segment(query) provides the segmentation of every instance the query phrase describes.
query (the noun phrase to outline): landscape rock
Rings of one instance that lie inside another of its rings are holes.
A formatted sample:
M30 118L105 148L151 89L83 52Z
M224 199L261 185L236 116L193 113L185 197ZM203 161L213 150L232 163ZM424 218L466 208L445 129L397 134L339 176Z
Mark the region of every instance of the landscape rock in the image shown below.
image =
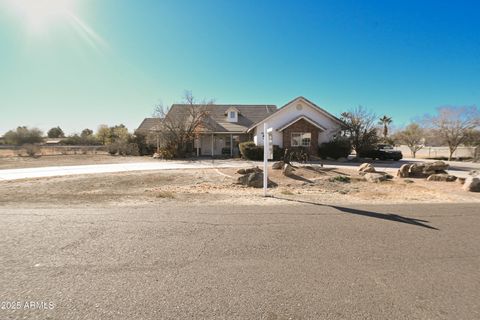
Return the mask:
M237 184L245 185L245 186L257 188L262 188L263 186L263 172L251 172L253 173L245 174L237 178ZM276 184L269 180L268 181L268 185L269 187L274 186L276 186Z
M434 171L435 173L439 173L439 171L443 171L444 172L448 169L449 165L443 161L436 161L432 163L426 163L424 166L424 172L429 172Z
M245 174L246 173L244 168L240 168L242 169L238 169L237 172L239 174Z
M465 181L462 188L466 191L475 192L480 192L480 177L478 176L468 176L465 180Z
M283 161L279 161L274 163L273 162L272 169L278 170L280 170L284 167L284 163Z
M430 175L427 179L427 181L435 181L448 182L452 182L456 180L457 178L457 177L452 175L440 173L441 174L434 174Z
M369 163L364 163L359 167L358 171L365 173L374 173L376 171L373 165Z
M289 164L284 164L282 171L282 174L286 176L290 176L293 175L294 170L296 170Z
M399 169L397 173L397 176L401 178L405 178L409 177L409 171L411 164L403 164Z
M386 175L381 173L369 172L364 175L365 180L369 182L376 183L383 182L381 181L386 181L387 179Z
M423 175L423 172L425 168L425 166L424 164L414 163L415 164L411 164L409 168L409 175L412 176L419 175Z

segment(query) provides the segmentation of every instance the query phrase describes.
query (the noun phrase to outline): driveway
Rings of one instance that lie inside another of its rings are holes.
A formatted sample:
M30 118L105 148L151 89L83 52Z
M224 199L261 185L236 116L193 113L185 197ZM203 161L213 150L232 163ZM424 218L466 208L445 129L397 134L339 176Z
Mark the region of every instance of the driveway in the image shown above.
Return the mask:
M279 204L266 206L199 205L194 203L165 202L157 206L104 208L98 207L26 209L19 204L11 208L0 207L0 276L1 300L20 302L20 310L0 310L0 319L334 319L480 319L480 213L477 205L441 205L325 206L279 200ZM26 309L24 304L29 301L51 303L52 310Z
M243 167L248 167L252 165L251 162L238 160L216 160L174 161L160 161L129 163L124 163L91 165L69 166L38 167L34 168L12 169L0 170L0 180L13 180L29 178L36 178L58 176L76 175L85 174L112 173L118 172L137 171L187 169L197 169Z

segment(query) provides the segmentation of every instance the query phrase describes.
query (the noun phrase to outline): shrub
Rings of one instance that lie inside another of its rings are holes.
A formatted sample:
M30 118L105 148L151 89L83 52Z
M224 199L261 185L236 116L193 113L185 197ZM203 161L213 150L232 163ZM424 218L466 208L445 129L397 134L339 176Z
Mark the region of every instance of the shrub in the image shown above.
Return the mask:
M30 144L27 144L23 145L23 149L24 148L26 152L29 157L35 157L39 152L40 154L40 148L36 145Z
M126 145L124 151L125 149L125 155L135 156L139 156L140 154L138 145L135 143L130 143Z
M329 158L338 159L343 157L347 158L350 154L352 149L351 144L348 140L344 139L337 139L329 142L323 143L320 146L318 152L319 157L323 159Z
M111 156L115 155L119 152L119 148L118 144L114 143L110 144L108 144L107 147L107 151Z
M263 160L263 156L264 150L263 146L257 146L253 141L244 142L239 144L240 152L243 158L248 160L257 161ZM277 145L273 145L273 160L279 160L283 159L284 150Z
M175 150L174 148L164 147L160 147L157 152L162 159L173 159L175 155Z
M330 178L329 181L334 182L350 183L351 181L350 177L342 175L337 175L337 176Z

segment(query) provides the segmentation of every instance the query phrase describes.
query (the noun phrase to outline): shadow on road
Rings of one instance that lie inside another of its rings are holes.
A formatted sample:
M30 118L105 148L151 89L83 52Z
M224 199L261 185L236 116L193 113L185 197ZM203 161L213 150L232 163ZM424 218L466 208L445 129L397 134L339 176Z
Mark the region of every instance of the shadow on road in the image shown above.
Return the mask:
M339 206L329 205L308 201L291 199L274 196L275 199L308 204L327 207L330 207L342 212L351 214L358 215L375 218L397 222L402 223L413 225L426 228L435 230L439 230L439 229L426 224L430 221L401 216L396 214L388 213L382 213L357 209L346 207Z

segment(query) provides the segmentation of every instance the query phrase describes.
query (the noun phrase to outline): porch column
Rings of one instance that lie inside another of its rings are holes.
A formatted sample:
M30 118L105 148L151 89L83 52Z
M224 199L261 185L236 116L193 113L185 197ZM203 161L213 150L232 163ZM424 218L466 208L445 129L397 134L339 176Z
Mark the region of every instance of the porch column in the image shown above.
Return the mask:
M214 135L212 132L211 137L211 155L213 158L214 154Z
M230 134L230 154L232 158L233 156L233 136L234 135Z

